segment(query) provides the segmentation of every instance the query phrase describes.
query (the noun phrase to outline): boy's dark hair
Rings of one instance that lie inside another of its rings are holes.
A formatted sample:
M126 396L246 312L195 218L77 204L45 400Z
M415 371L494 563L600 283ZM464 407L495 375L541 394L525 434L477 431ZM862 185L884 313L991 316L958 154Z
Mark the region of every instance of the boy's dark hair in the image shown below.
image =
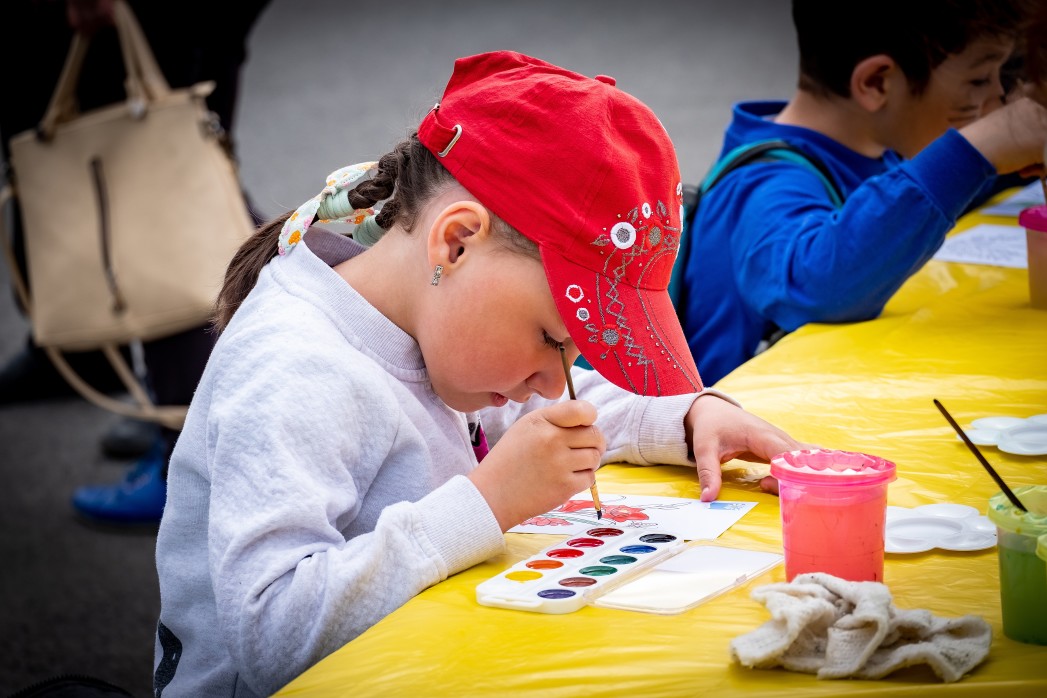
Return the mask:
M1047 2L1037 6L1030 21L1026 34L1026 42L1024 56L1024 60L1026 71L1026 77L1033 85L1041 95L1039 99L1047 105L1043 95L1047 95Z
M1017 39L1023 31L1032 0L879 0L874 4L832 0L793 0L792 12L800 53L799 89L821 95L850 97L850 79L855 66L868 57L880 54L888 55L898 64L908 80L913 94L921 94L929 83L931 72L949 56L963 52L973 41L984 37Z

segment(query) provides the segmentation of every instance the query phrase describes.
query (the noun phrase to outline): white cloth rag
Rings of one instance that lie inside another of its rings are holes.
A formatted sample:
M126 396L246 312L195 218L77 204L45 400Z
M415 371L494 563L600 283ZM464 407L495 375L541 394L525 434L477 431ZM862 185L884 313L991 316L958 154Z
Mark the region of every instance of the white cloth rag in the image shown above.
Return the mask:
M852 678L879 679L902 667L927 663L944 682L956 681L984 660L988 653L992 637L991 627L981 618L971 615L950 619L937 617L925 610L904 610L894 607L888 587L881 583L847 581L825 573L798 574L791 582L764 585L753 589L752 598L764 604L773 618L753 631L735 638L730 645L732 658L744 666L755 668L783 667L789 670L816 674L819 679Z

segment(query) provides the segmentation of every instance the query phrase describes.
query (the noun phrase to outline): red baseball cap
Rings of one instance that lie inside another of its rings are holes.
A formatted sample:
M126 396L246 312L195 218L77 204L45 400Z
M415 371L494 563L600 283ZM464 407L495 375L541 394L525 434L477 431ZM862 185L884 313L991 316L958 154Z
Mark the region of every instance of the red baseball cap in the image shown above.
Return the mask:
M672 395L701 391L702 383L667 290L680 238L682 219L682 187L675 150L662 124L646 105L617 88L612 77L591 78L516 52L500 51L459 58L441 100L420 123L418 137L460 183L496 215L537 244L556 306L582 356L609 381L632 392L645 395Z

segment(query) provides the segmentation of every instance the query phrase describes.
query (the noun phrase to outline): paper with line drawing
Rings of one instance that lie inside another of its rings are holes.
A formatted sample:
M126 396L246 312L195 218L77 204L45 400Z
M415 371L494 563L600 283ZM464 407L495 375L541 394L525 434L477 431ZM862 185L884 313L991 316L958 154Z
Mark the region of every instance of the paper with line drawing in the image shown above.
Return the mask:
M578 535L595 526L614 526L628 531L646 528L668 532L686 540L715 539L755 506L757 502L742 502L724 501L702 502L697 499L605 493L599 493L604 517L598 520L589 490L574 496L559 508L528 520L510 529L511 533L534 533Z

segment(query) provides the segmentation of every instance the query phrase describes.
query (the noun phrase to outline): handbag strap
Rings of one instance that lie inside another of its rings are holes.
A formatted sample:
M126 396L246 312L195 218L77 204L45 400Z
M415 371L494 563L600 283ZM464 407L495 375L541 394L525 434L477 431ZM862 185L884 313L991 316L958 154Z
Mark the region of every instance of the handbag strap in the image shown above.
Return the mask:
M164 76L144 34L132 10L125 0L117 0L114 4L114 21L120 40L125 64L134 64L135 73L149 98L154 101L164 99L171 91L169 84Z
M7 229L5 210L8 202L14 199L14 188L9 182L5 182L0 190L0 236L6 261L10 269L12 277L12 282L19 300L28 315L30 305L29 300L28 288L21 274Z
M137 379L115 344L107 343L100 347L136 404L129 404L112 398L96 390L80 377L65 359L60 351L52 347L44 347L45 352L64 379L83 397L97 406L120 415L156 423L174 430L181 430L187 411L186 406L157 406ZM28 287L17 262L7 229L4 212L7 204L15 198L14 187L8 181L0 190L0 241L12 278L15 289L27 317L31 320L31 307Z
M156 423L176 431L182 430L188 407L182 406L157 406L150 399L136 379L117 347L112 344L105 344L100 347L120 379L128 389L137 404L130 404L110 397L96 390L80 377L68 363L60 351L50 346L43 349L63 377L81 396L97 406L120 415Z
M38 135L45 139L51 139L57 124L75 118L78 110L74 96L75 87L78 82L82 65L89 43L89 38L77 32L73 37L70 49L58 81L42 120L38 128Z
M128 106L132 113L144 115L150 103L168 97L171 89L158 64L136 18L125 0L114 0L113 11L114 24L118 35L126 73L125 89ZM61 74L38 130L39 136L46 140L52 137L58 125L76 117L79 112L75 97L75 92L82 66L90 41L90 37L78 32L74 36Z

